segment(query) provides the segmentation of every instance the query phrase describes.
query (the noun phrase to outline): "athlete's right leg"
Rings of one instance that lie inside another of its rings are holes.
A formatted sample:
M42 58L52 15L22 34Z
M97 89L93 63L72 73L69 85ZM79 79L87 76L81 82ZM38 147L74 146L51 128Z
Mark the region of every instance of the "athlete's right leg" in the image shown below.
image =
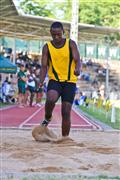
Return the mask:
M47 93L46 101L45 106L45 118L42 123L43 126L47 126L51 120L52 116L52 113L55 106L55 104L57 101L59 97L59 95L57 91L53 90L49 90Z
M42 123L43 126L47 126L50 121L51 121L52 115L53 110L55 106L55 104L59 98L60 94L60 86L58 82L52 80L52 82L51 80L48 84L48 89L46 98L45 109L45 118Z

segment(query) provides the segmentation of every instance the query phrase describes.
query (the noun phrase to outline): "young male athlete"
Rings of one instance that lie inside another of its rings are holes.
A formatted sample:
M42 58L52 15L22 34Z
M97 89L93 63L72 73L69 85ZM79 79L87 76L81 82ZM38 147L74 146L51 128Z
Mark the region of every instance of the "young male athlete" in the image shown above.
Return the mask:
M43 126L47 126L51 120L53 110L58 99L61 97L62 105L61 103L62 125L62 136L68 136L70 131L71 121L71 110L75 94L77 76L79 76L81 67L79 54L76 43L73 40L64 38L63 36L64 32L63 25L59 22L55 22L51 25L50 32L53 40L44 45L42 53L41 65L40 78L41 82L41 86L43 85L46 74L48 71L49 83L48 81L47 94L45 106L45 118L42 122L41 125Z

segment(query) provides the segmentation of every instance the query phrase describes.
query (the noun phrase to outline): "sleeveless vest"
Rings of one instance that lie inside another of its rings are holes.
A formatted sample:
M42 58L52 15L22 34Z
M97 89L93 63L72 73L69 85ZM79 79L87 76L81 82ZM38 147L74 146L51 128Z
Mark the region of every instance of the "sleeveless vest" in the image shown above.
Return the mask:
M49 42L47 43L49 52L49 64L48 75L49 79L51 79L62 82L71 82L76 83L77 79L77 78L74 74L75 64L74 59L72 57L72 52L70 46L70 40L68 39L66 39L66 41L63 47L59 48L54 47L51 42Z

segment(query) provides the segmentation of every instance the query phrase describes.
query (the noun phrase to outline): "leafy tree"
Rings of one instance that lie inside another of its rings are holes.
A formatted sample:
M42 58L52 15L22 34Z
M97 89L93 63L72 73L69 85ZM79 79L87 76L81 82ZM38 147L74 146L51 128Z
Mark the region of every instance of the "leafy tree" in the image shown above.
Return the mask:
M38 0L31 0L33 1L28 0L24 0L24 1L20 3L21 8L23 9L24 13L34 15L41 16L46 17L44 16L52 17L53 17L53 16L52 12L50 8L47 8L47 4L50 2L47 0L42 1L42 2Z
M104 26L119 27L120 25L120 1L118 0L79 0L79 22L83 23L99 25ZM58 19L63 20L71 20L71 8L72 0L61 0L59 3L59 0L50 0L52 1L46 0L23 0L20 5L24 12L28 14L36 15L45 17L49 17Z
M120 26L120 1L118 0L93 0L95 1L88 0L87 2L85 1L80 1L79 17L79 21L83 23L93 24L97 25L106 26L111 26L116 27Z
M68 11L68 9L71 9L71 0L66 0L66 1L64 0L61 2L54 0L48 1L50 0L23 0L20 4L21 8L23 9L24 13L34 15L46 17L61 19L64 19L69 20L71 15L71 11Z

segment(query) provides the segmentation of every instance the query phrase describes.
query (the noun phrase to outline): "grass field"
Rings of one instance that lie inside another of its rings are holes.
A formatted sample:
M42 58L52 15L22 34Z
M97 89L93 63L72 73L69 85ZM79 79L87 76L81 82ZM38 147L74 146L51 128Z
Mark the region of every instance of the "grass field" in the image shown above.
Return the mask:
M9 103L0 103L0 108L8 106L12 105Z
M120 177L116 176L117 177L111 177L100 175L102 176L89 176L73 175L54 175L50 174L52 175L35 175L29 176L29 175L25 177L26 176L22 177L18 177L20 178L14 177L16 178L12 177L8 177L8 179L2 179L5 180L62 180L60 179L67 180L120 180Z
M105 123L115 129L120 129L120 108L115 108L115 122L113 122L115 123L111 122L111 110L112 112L111 108L109 111L106 111L104 107L100 107L98 108L94 105L89 105L89 107L81 106L79 106L81 110L90 115L96 119L97 119Z

